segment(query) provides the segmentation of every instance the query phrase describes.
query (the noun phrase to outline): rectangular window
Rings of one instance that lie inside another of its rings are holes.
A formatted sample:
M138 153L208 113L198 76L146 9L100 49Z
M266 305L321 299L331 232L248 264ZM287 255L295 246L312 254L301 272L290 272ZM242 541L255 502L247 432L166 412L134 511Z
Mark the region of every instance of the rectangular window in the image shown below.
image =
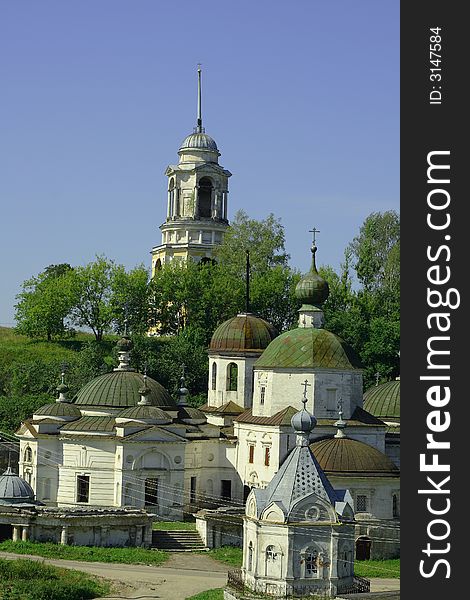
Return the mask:
M264 405L265 399L265 393L266 389L265 386L262 386L260 392L260 404L263 405Z
M78 502L84 503L88 503L89 501L90 479L90 475L77 475L76 484L77 493L76 500Z
M221 498L227 500L231 500L231 480L221 480Z
M158 505L158 478L145 478L145 505Z
M195 503L196 501L196 486L197 478L193 475L190 480L190 503Z
M252 464L254 463L254 452L255 446L253 445L249 445L249 463Z
M356 502L356 511L359 512L367 512L367 496L365 495L357 495Z
M265 458L264 462L265 466L269 466L270 464L270 447L268 446L266 447L265 448Z

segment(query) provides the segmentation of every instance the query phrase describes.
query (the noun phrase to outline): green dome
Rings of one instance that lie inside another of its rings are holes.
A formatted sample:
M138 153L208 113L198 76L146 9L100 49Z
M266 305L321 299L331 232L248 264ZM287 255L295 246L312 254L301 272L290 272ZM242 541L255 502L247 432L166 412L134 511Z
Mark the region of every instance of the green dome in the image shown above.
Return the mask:
M312 328L298 328L282 334L271 343L255 363L255 368L318 368L347 370L356 369L361 369L362 365L359 358L354 351L343 339L324 329Z
M121 419L130 421L134 420L157 421L161 424L167 424L172 422L172 418L161 409L155 406L147 405L140 405L136 406L133 406L124 410L116 415L116 421Z
M124 408L136 406L141 399L140 391L144 386L144 376L134 371L118 370L96 377L86 384L77 394L75 403L80 406L91 406L117 408ZM165 388L156 381L147 376L146 383L151 392L146 397L150 405L165 409L176 409L175 403Z
M250 313L242 313L224 322L217 328L212 337L209 348L209 352L259 352L265 349L277 335L277 332L273 326L266 321Z
M295 289L295 295L304 305L315 306L320 306L327 300L329 293L329 288L328 284L318 273L315 262L315 255L317 248L314 244L311 249L312 253L312 263L310 271L301 278Z
M364 477L379 476L399 476L399 470L393 462L384 454L377 449L363 442L346 437L340 438L334 437L311 443L310 448L321 467L327 476L335 475Z
M380 385L369 388L364 394L363 398L364 402L363 405L365 410L377 417L383 419L400 419L400 380L395 380L384 383Z
M181 406L178 411L178 419L184 423L189 424L197 425L198 424L203 424L207 422L207 418L205 414L200 410L194 407L189 406Z
M81 413L77 406L69 402L55 402L53 403L47 404L34 411L34 415L41 416L60 417L69 418L77 418L77 419L81 417Z

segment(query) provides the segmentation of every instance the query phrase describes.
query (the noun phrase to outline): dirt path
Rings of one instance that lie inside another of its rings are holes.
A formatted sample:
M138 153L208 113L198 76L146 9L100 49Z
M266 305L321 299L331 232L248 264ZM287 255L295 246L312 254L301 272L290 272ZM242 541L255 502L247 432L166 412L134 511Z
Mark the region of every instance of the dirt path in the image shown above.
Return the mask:
M55 566L71 568L109 579L115 584L114 596L108 596L106 600L152 600L156 599L167 600L184 600L189 597L205 590L224 587L227 580L227 571L231 568L218 562L203 554L183 553L173 553L163 566L129 565L114 563L104 563L48 559L30 555L21 555L0 552L0 556L4 558L25 558L42 561ZM399 579L377 579L371 579L371 592L394 591L399 590L400 584Z

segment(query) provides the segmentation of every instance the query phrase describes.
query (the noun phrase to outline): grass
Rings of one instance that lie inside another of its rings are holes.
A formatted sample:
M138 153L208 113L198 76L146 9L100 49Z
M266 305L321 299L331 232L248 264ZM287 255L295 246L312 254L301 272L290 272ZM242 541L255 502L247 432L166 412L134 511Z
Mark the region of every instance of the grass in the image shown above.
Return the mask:
M0 551L22 554L38 555L47 558L110 563L158 565L163 564L169 557L169 553L159 550L149 550L141 548L117 548L74 546L61 545L52 543L25 542L21 541L15 542L8 540L0 543Z
M53 567L39 562L21 559L15 560L8 560L0 559L0 597L4 600L89 600L106 595L110 592L110 584L95 577L79 571Z
M356 575L368 578L400 578L400 559L399 559L376 560L356 561L354 571Z
M356 575L368 578L400 578L400 559L389 559L387 560L378 560L356 561L354 570ZM236 568L242 566L242 549L236 547L227 546L209 550L206 554L218 561Z
M218 588L211 590L205 591L190 597L186 598L186 600L223 600L223 588Z
M211 549L206 554L218 561L231 566L236 567L241 567L242 563L242 548L230 546L223 546L223 547Z
M153 530L174 531L196 531L196 525L194 522L174 521L155 521L152 525Z

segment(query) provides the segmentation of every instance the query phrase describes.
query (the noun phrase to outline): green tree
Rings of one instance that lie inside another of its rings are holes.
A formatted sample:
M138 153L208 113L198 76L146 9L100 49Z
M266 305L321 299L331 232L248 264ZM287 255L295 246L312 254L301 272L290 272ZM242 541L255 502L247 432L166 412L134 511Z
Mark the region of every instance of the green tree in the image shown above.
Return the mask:
M29 337L46 338L49 342L54 338L66 336L73 333L68 317L75 300L74 292L69 283L72 267L66 263L57 265L50 265L39 275L23 282L22 291L17 296L18 302L15 306L15 317L17 324L16 331Z
M149 302L149 274L147 269L142 265L136 267L127 272L123 265L115 265L113 269L110 283L111 289L110 305L111 305L113 327L116 332L123 333L126 321L131 331L135 334L144 334L148 328Z

